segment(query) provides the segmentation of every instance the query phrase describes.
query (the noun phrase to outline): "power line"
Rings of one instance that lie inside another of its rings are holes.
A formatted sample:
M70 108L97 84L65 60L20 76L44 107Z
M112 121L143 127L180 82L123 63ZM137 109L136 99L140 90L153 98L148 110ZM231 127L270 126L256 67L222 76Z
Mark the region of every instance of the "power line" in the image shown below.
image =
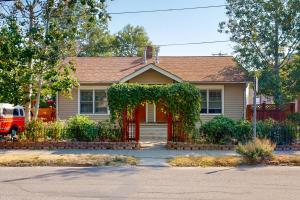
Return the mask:
M133 11L116 12L111 12L107 14L111 15L115 15L130 14L135 14L146 13L163 12L181 11L188 10L205 9L214 8L224 7L228 5L226 4L222 4L224 5L217 5L201 6L194 7L178 8L163 9L149 10Z
M228 42L231 40L218 40L214 41L205 41L199 42L183 43L178 43L164 44L156 45L161 47L168 46L177 46L192 45L196 45L207 44L222 43Z
M200 6L194 7L176 8L163 9L149 10L131 11L113 12L109 12L106 14L111 15L116 15L133 14L149 13L164 12L182 11L189 10L206 9L214 8L218 8L227 6L227 4L222 4L220 5L216 5ZM63 14L65 15L53 16L54 17L59 18L61 17L68 16L72 17L71 16L77 17L82 16L84 15L77 15L67 14ZM86 14L85 15L95 16L98 14ZM0 2L3 1L14 1L12 0L0 0ZM15 17L18 18L25 18L23 17Z

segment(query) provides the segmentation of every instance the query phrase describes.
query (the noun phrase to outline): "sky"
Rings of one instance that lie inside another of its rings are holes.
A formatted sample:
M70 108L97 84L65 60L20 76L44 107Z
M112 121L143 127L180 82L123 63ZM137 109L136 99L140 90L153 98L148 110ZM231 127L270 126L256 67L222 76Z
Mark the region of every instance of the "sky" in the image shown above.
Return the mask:
M151 41L156 45L162 44L185 43L222 40L229 40L229 35L222 34L217 31L219 22L226 20L225 7L215 8L192 10L165 12L134 14L112 15L112 19L109 23L109 28L112 33L115 33L122 29L125 25L129 24L143 26L148 34ZM134 11L176 8L192 7L214 5L221 5L225 4L225 0L114 0L108 2L108 12ZM221 52L230 55L234 54L233 53L232 43L226 42L227 43L204 44L198 45L176 46L160 47L160 55L165 56L200 56L216 54Z

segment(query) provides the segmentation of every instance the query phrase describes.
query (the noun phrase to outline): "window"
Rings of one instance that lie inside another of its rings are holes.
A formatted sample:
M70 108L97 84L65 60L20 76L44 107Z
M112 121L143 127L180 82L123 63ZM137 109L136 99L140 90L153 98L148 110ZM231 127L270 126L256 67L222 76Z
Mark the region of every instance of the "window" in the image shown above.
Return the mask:
M14 110L13 108L13 116L19 116L19 110L15 108Z
M80 113L83 114L107 114L108 112L108 108L107 95L105 90L80 90Z
M92 114L93 112L93 91L91 90L81 90L80 93L80 113L85 114Z
M200 91L201 95L201 113L207 113L207 90L202 90Z
M95 90L95 99L94 103L95 111L96 114L107 114L108 103L106 93L106 91L102 90Z
M23 109L18 110L20 111L20 116L24 116L24 112Z
M213 90L207 89L205 90L200 90L202 102L201 105L201 113L206 114L221 114L222 112L222 90L216 89L211 89Z

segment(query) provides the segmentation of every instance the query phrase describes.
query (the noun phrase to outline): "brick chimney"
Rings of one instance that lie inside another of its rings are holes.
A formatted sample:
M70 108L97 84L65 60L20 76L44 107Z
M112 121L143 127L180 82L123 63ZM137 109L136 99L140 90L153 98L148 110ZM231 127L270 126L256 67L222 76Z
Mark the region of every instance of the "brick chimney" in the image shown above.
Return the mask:
M153 47L149 45L145 47L144 50L143 60L143 64L147 64L147 59L152 59L153 55Z

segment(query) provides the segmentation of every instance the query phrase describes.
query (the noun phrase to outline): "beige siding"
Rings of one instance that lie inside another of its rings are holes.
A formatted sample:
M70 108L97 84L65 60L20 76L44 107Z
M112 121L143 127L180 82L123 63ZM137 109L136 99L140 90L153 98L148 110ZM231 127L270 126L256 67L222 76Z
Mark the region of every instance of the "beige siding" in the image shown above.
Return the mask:
M245 93L246 85L244 84L226 84L224 88L225 88L224 99L224 107L225 107L224 111L224 115L231 118L235 120L239 120L244 118L244 114L245 110L244 104L246 99L245 98Z
M58 96L58 119L63 120L65 120L69 118L78 114L78 90L76 87L72 92L72 99L65 97L59 93ZM94 120L98 121L101 120L109 119L109 115L85 115L87 116Z
M224 84L224 116L228 117L234 120L239 120L244 118L245 106L244 108L245 98L245 94L246 84L240 83L242 84L237 83L235 84ZM201 114L200 116L202 123L204 123L219 115L207 114L209 115Z
M246 84L224 84L224 115L233 119L236 120L242 119L244 116L244 112L245 90ZM72 94L72 99L67 98L58 93L58 119L65 120L72 116L78 115L78 89L73 89ZM161 75L154 71L148 74L147 72L131 80L137 81L141 81L138 83L144 83L151 82L151 79L156 81L152 81L152 83L161 84L174 82L170 79L165 77L164 78L160 77ZM109 119L109 115L86 115L95 120L102 120ZM154 107L149 105L148 114L148 119L151 123L154 119ZM204 123L218 115L201 115L201 121ZM91 87L99 87L97 86L88 86ZM210 85L204 85L209 86Z
M128 81L129 83L133 83L150 84L164 84L173 83L173 80L169 78L164 75L163 75L156 71L151 69L135 77Z
M63 120L65 120L77 114L78 112L78 90L77 88L72 90L72 98L68 98L64 96L59 93L58 96L58 119Z

